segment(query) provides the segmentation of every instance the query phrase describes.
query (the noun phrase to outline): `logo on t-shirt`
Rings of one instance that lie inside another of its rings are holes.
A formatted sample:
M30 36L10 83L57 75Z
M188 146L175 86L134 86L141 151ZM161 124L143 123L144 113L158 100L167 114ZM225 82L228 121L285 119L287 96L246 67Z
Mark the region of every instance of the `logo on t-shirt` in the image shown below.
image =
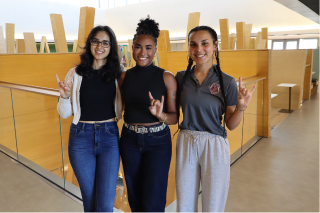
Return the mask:
M215 95L219 93L220 91L220 85L217 83L213 83L210 85L209 86L210 93Z

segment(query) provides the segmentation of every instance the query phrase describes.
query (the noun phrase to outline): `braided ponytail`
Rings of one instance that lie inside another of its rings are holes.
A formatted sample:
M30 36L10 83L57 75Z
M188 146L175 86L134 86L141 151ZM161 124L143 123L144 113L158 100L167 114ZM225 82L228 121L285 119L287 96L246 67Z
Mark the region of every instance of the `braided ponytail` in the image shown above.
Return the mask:
M219 52L217 49L216 53L216 57L217 65L216 64L217 72L219 77L220 85L224 103L223 102L224 107L224 111L225 115L224 116L224 120L223 125L224 123L224 128L223 137L225 137L225 125L226 111L227 107L226 98L224 87L224 83L222 73L220 66Z

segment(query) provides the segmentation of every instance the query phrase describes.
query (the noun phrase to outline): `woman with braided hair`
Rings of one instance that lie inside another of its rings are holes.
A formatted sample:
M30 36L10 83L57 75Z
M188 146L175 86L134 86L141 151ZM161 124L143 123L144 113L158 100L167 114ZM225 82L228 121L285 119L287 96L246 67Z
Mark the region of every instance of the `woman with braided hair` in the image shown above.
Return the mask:
M198 212L197 208L200 182L202 187L202 212L223 212L224 210L228 193L230 176L230 150L228 141L226 135L225 124L230 131L234 129L239 125L243 113L250 101L255 87L250 91L242 87L242 80L240 76L239 81L239 92L234 78L222 72L220 67L218 47L218 38L216 33L212 28L205 26L199 26L192 29L189 33L188 39L189 53L188 66L186 71L181 71L176 74L178 85L177 104L182 107L183 117L183 122L179 125L180 131L177 139L176 170L177 212ZM213 60L216 56L217 64L213 66ZM224 126L221 125L223 113L224 115ZM195 66L192 66L195 61Z
M171 158L172 147L170 130L168 126L177 123L176 95L177 85L176 81L172 73L166 71L152 64L157 48L157 38L159 37L160 31L156 22L148 17L139 21L133 40L133 58L136 62L136 66L123 73L120 79L123 100L125 105L124 118L124 123L119 144L121 156L127 188L129 204L133 212L164 212L165 210L168 175Z

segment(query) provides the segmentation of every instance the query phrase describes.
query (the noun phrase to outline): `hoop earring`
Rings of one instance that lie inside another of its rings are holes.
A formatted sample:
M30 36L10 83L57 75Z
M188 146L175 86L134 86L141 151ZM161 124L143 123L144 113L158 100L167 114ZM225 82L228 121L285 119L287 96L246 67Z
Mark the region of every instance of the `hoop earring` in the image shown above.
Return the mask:
M216 52L214 52L212 58L215 59L216 59Z

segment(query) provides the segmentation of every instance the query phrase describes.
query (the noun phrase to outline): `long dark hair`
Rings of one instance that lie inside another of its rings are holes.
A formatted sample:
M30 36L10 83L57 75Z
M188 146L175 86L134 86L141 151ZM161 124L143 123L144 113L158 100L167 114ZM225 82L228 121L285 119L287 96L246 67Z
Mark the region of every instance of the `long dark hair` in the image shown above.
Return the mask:
M86 39L85 47L83 47L84 51L80 56L81 62L77 65L76 70L77 74L86 77L91 77L93 73L93 67L92 69L93 60L93 56L91 52L91 44L90 42L98 32L103 31L107 33L110 38L110 51L107 57L107 63L101 67L99 74L105 82L109 82L115 79L115 78L119 78L121 74L121 70L118 52L118 45L115 34L112 29L108 26L102 26L100 25L93 28L88 36L87 41Z
M136 34L134 35L133 42L134 44L134 42L139 35L149 35L154 38L155 43L157 46L157 38L158 38L160 34L159 23L155 22L155 20L149 18L151 17L148 14L147 18L143 19L140 19L139 23L137 24L138 26L136 29Z
M188 60L188 64L187 68L178 89L177 96L178 117L178 122L179 120L180 114L180 109L179 111L180 106L180 102L181 94L182 93L184 84L187 78L190 74L192 69L193 61L191 57L189 56ZM220 85L221 90L223 98L224 113L226 113L226 99L224 87L224 83L222 73L220 66L219 52L217 47L216 53L215 51L216 57L217 65L214 67L219 77ZM206 26L197 26L190 31L188 35L188 41L189 43L189 38L191 34L191 33L199 31L205 31L209 32L213 40L213 44L214 43L219 40L216 31L210 27ZM225 137L225 115L224 118L224 128L223 137ZM178 123L179 126L179 121Z

